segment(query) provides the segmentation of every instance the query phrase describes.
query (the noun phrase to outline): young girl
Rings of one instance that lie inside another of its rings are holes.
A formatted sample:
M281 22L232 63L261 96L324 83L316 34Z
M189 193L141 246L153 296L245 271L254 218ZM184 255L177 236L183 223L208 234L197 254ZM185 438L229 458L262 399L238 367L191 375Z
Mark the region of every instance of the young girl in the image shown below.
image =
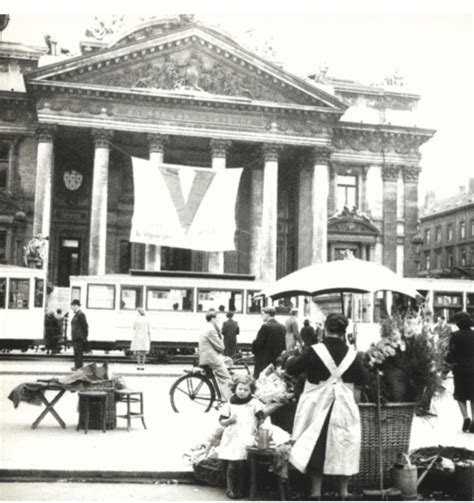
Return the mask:
M222 439L218 450L220 459L227 460L226 476L227 480L227 496L232 499L244 498L248 484L248 472L246 447L254 444L254 438L258 427L264 419L263 406L260 401L252 396L255 390L255 383L252 377L247 375L237 375L232 378L231 390L233 394L230 399L223 407L219 420L224 429Z

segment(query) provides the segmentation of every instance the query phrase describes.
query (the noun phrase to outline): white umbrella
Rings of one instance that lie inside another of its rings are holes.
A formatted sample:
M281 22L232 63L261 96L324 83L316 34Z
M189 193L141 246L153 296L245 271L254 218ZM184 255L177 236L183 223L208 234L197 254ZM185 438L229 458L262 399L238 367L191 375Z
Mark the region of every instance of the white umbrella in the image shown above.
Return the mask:
M345 292L352 293L368 293L387 290L403 294L415 298L419 295L408 279L401 277L388 268L373 262L352 258L315 264L296 271L278 280L261 291L260 294L275 298L288 296L303 295L314 296L329 293Z

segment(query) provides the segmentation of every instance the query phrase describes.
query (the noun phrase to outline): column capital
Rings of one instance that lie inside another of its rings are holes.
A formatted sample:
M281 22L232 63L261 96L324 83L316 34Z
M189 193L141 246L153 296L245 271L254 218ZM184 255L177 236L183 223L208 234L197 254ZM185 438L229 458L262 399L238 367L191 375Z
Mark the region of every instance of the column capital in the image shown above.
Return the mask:
M110 148L110 141L113 137L114 131L103 129L92 129L91 132L95 148Z
M209 145L212 153L212 158L226 158L227 151L230 147L232 143L231 140L217 139L210 139Z
M403 166L402 169L403 178L405 183L410 182L418 182L420 171L421 173L421 168L418 166Z
M328 165L329 163L330 157L332 150L330 147L316 147L312 149L311 154L312 161L314 165L319 164L324 164Z
M39 125L36 130L35 135L36 133L36 138L38 142L47 143L52 143L55 135L57 131L57 126L55 125L43 124L45 125Z
M264 161L265 162L278 162L279 154L282 149L282 145L272 144L266 144L266 143L262 145L262 150Z
M151 134L147 134L147 139L150 153L158 153L163 154L165 145L168 143L169 139L168 135L157 134L153 134L149 133Z
M382 177L384 181L394 181L398 180L399 175L400 171L400 167L399 165L391 164L387 164L382 166Z

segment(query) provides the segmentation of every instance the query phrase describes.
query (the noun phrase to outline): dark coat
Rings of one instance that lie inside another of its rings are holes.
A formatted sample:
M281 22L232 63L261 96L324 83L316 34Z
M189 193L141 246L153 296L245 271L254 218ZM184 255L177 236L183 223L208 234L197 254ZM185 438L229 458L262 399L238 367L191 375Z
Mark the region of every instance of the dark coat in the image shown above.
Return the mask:
M286 348L285 340L286 330L285 326L280 323L273 318L270 318L259 330L255 339L252 344L252 351L255 356L254 375L257 379L262 370L270 364L275 362L280 355Z
M224 341L225 350L223 355L231 357L237 352L237 335L241 332L238 324L234 319L229 319L224 322L221 330Z
M454 398L459 401L474 400L474 330L467 328L452 332L449 345L449 351L445 361L452 365L454 387Z
M305 346L310 346L315 344L319 341L318 340L315 330L312 326L308 325L309 326L303 326L301 330L300 335L302 339Z
M71 321L71 335L72 341L86 341L88 336L88 325L86 317L84 313L79 309L74 315Z

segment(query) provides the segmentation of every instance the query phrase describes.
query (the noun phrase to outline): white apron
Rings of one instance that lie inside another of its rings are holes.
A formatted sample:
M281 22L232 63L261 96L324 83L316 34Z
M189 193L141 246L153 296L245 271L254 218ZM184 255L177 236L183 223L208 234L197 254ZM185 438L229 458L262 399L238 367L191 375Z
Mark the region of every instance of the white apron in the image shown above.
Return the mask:
M360 444L361 435L359 410L353 395L353 383L343 383L341 376L350 367L356 356L355 351L350 348L338 368L324 344L320 343L312 346L331 374L328 380L315 385L306 380L304 391L300 398L296 413L292 437L295 442L290 453L290 461L300 472L304 473L322 429L331 405L333 405L328 427L326 454L323 472L330 475L353 475L359 471Z

